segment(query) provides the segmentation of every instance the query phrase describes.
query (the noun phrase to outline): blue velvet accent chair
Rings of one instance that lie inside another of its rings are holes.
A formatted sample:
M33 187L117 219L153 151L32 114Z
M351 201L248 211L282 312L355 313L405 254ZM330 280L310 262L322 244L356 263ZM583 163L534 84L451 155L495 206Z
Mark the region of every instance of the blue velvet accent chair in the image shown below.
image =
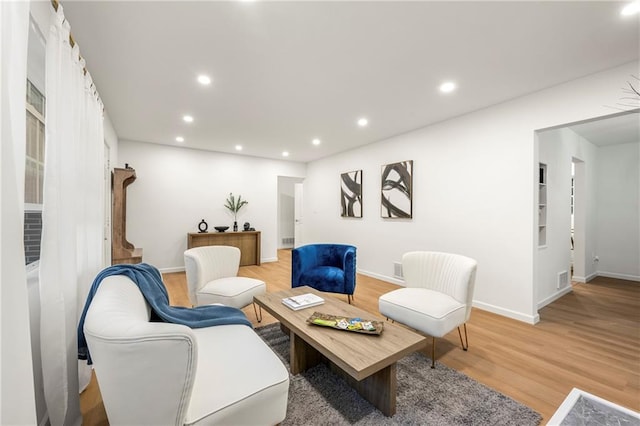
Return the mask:
M292 274L291 279L292 287L309 286L320 291L345 294L350 304L354 293L356 284L356 247L351 245L335 244L311 244L292 249Z

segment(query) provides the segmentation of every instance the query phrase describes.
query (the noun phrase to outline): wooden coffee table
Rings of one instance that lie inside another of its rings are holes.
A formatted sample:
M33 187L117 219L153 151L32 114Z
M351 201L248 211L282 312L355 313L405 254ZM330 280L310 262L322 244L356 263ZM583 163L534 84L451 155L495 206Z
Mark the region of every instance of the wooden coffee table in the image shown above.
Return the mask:
M387 416L395 415L397 386L396 371L396 362L426 345L426 337L386 321L381 335L370 335L307 324L306 320L315 312L341 316L375 320L379 317L307 286L273 293L268 293L254 297L254 301L278 320L290 332L290 365L291 373L296 375L321 362L327 362L333 371L339 374L366 399ZM313 292L326 300L324 304L296 311L290 309L281 302L283 298Z

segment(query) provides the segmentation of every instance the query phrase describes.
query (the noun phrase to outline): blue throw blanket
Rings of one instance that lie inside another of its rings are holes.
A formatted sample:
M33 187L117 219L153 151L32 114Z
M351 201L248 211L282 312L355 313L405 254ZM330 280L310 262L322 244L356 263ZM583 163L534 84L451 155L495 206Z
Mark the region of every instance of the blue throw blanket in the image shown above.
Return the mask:
M190 308L170 306L168 294L160 273L154 266L144 263L135 265L125 264L108 267L99 273L91 286L78 326L78 359L88 360L88 365L92 363L83 329L86 314L100 284L104 278L114 275L124 275L130 278L139 288L152 310L152 315L161 321L185 325L194 328L199 328L219 325L242 324L252 327L252 325L241 310L229 306L209 305Z

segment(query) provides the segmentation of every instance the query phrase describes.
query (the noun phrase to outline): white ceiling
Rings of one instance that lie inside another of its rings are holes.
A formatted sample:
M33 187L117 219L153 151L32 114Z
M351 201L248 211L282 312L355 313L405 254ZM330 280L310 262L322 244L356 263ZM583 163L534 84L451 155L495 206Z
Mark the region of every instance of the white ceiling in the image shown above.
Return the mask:
M628 113L575 125L568 127L592 143L599 146L604 146L629 143L640 143L640 112L636 112Z
M306 162L399 134L618 65L639 60L639 17L622 18L619 13L625 2L556 1L514 2L415 2L379 1L273 2L95 1L64 1L64 11L119 138L233 153L236 143L245 146L241 154L280 159L283 149L291 153L289 160ZM437 90L440 83L451 78L460 88L452 94L443 95ZM208 73L214 80L210 87L202 87L195 81L198 73ZM359 128L355 122L361 115L369 118L369 127ZM196 119L188 125L180 118L187 113ZM187 140L181 145L174 140L179 134ZM317 147L310 143L316 137L323 142Z

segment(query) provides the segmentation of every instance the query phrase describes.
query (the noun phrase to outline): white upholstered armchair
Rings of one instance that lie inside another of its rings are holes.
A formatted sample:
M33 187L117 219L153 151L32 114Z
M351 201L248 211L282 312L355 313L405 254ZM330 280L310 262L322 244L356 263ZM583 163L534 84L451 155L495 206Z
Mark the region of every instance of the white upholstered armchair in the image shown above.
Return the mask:
M259 314L253 301L253 296L266 293L266 284L261 280L245 277L237 277L241 253L237 247L227 246L205 246L189 249L184 252L184 258L189 297L192 305L197 306L218 303L240 309L252 304L258 323L262 320L261 309Z
M399 322L426 334L432 336L432 368L435 368L435 340L442 337L457 327L462 347L466 351L468 347L468 341L466 324L470 316L472 304L477 264L475 260L461 255L436 252L411 252L404 254L402 261L403 273L406 287L385 294L379 298L379 312L388 318ZM464 328L465 338L463 342L460 326Z
M222 325L192 329L184 325L154 321L150 321L150 308L137 285L126 276L116 275L105 278L98 289L88 310L84 324L84 330L108 418L110 425L209 425L213 424L236 425L263 425L280 423L286 416L289 381L289 375L283 363L252 329L245 325Z

